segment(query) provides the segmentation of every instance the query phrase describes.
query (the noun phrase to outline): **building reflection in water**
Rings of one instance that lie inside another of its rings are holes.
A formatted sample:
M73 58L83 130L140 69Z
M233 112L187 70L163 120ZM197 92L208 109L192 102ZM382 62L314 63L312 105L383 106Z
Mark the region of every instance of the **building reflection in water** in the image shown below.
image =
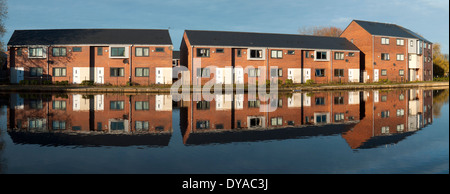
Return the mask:
M341 135L352 149L362 149L397 143L433 121L433 91L417 89L399 90L339 91L300 93L280 93L277 98L271 100L248 94L227 94L215 95L212 101L207 100L197 93L190 94L190 101L172 102L172 95L129 95L107 94L84 95L78 94L10 94L10 105L8 109L8 132L15 143L50 145L101 146L129 146L133 145L168 146L173 130L172 119L180 119L180 127L183 144L188 145L275 140L306 138L318 136ZM173 105L180 107L180 115L173 117L172 112ZM260 108L275 110L261 113Z
M72 145L95 146L125 146L132 145L167 146L169 142L172 132L172 102L171 95L113 95L109 94L93 95L69 94L11 94L11 103L9 123L9 131L12 138L16 143L34 143L48 145Z

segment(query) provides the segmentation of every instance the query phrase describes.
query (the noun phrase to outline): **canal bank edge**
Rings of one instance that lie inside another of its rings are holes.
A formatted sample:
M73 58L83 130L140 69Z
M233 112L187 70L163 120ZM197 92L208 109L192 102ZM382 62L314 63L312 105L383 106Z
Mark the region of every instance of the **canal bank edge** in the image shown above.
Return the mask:
M169 93L172 91L170 86L164 87L159 87L121 86L111 87L113 86L80 86L76 85L64 86L42 85L0 85L0 92L63 92L86 93ZM406 88L429 87L434 87L449 88L449 82L445 82L420 82L412 83L390 84L357 84L335 85L306 85L290 87L278 87L279 92L313 91L336 90L351 90L374 89L387 89ZM198 92L202 91L202 88L197 88L190 86L190 92ZM248 92L248 87L244 87L244 92ZM182 91L181 87L177 89L179 93ZM224 88L225 91L229 91L229 89ZM231 90L236 91L235 87ZM214 91L213 87L210 92Z

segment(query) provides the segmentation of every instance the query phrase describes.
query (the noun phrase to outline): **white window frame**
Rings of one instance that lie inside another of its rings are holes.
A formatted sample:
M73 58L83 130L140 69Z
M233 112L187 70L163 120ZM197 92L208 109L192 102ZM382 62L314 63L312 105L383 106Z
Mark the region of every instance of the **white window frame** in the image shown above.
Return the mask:
M404 61L404 54L397 54L397 61Z
M397 45L400 46L404 46L404 39L397 39Z
M314 52L314 61L329 61L330 59L330 52L325 50L317 50L315 51ZM326 54L326 59L317 59L318 54L317 53L320 52L325 52Z
M383 37L381 39L381 44L384 45L389 45L390 43L390 42L389 38Z
M250 60L265 60L266 50L267 49L261 48L251 48L247 49L247 59ZM256 50L261 51L261 57L256 57L252 58L251 56L251 52L252 50Z
M283 57L283 51L281 50L271 50L271 58L276 59L282 59Z
M129 58L129 46L122 46L118 45L116 46L109 46L109 57L112 58ZM112 56L112 48L125 48L124 52L124 56Z
M47 57L47 53L46 53L47 51L45 47L41 47L37 46L39 47L29 47L28 50L28 57L31 58L45 58ZM34 55L36 56L32 56L31 54L31 52L32 54L31 49L40 49L38 48L42 49L42 55L38 56Z

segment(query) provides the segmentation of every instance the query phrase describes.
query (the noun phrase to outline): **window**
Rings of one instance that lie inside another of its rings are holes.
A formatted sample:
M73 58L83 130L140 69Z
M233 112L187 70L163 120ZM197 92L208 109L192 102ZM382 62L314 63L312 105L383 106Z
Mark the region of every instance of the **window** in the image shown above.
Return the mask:
M236 51L237 57L241 57L242 56L242 52L241 49L237 49Z
M334 76L339 77L344 77L344 69L335 69L334 72Z
M137 131L148 130L149 128L149 122L147 121L135 121L135 128Z
M326 123L327 121L327 115L316 115L316 123Z
M403 46L404 44L404 39L397 39L397 45L399 46Z
M385 126L381 127L381 133L384 134L389 134L389 126Z
M111 47L111 57L125 57L125 47Z
M43 68L39 67L31 67L30 70L30 77L37 77L42 76L43 72Z
M66 75L66 68L53 68L53 76L56 77L65 77Z
M43 48L29 48L29 57L43 57Z
M250 49L250 56L248 56L252 59L262 59L263 57L263 51L260 49Z
M82 47L73 47L73 52L82 52Z
M354 57L355 55L355 53L353 52L349 52L348 55L350 57Z
M216 51L216 53L224 53L224 49L222 48L217 48Z
M389 45L389 38L381 38L381 44L385 45Z
M198 101L197 104L197 110L209 110L210 108L210 101Z
M164 52L164 48L162 47L156 47L155 50L155 52Z
M381 56L381 60L389 60L390 58L388 53L382 53Z
M287 54L290 55L294 55L295 53L295 51L293 50L288 50Z
M384 76L388 75L387 74L387 70L386 69L382 69L381 71L381 75Z
M97 54L98 56L102 56L103 54L103 47L97 47Z
M338 97L334 97L334 103L335 105L344 104L344 97L340 96L336 96Z
M17 51L17 56L22 56L23 50L23 48L18 48Z
M397 54L397 61L403 61L404 59L404 54Z
M282 117L273 117L275 118L271 118L271 125L274 126L279 126L283 125L283 121Z
M270 72L271 72L271 77L282 77L282 69L280 68L278 69L272 68Z
M310 52L309 51L305 51L305 58L309 58L310 56Z
M397 131L399 132L403 132L404 130L404 124L400 124L398 125L397 126Z
M135 76L138 77L149 77L149 68L135 68Z
M62 48L53 48L52 51L53 56L56 57L66 56L67 52L66 53L66 48L64 47L60 47Z
M52 106L54 110L66 110L66 101L62 100L55 100L52 102Z
M196 129L209 129L210 125L210 124L209 120L199 120L201 121L197 121L196 124Z
M335 52L335 60L344 60L344 53L342 52Z
M261 118L250 118L249 124L250 126L249 125L250 129L252 127L262 127L263 125L263 119Z
M110 76L113 77L124 77L124 68L110 68Z
M258 68L252 68L254 69L249 69L248 72L248 76L251 77L259 77L260 75L260 69Z
M147 101L136 101L135 104L135 110L149 110L149 102Z
M404 100L404 96L405 98L404 94L400 94L399 97L400 102L401 101Z
M386 102L387 100L387 95L382 95L381 98L381 102Z
M404 116L404 109L397 109L397 116Z
M204 48L197 48L197 57L209 57L210 55L210 49Z
M315 105L325 105L325 98L323 97L317 97L319 98L315 98Z
M404 76L404 70L402 68L400 71L399 69L399 74L400 76Z
M42 129L46 126L45 125L46 120L44 119L30 119L29 122L29 128L32 129Z
M125 128L124 122L122 121L111 121L111 124L110 129L113 130L124 130Z
M123 110L124 108L124 101L110 101L110 109L113 110Z
M135 47L135 56L140 57L145 56L149 56L149 48L147 47L141 48L137 47L136 49Z
M414 41L412 39L410 42L410 47L413 47L414 45Z
M344 120L344 113L336 113L335 116L335 122L339 122Z
M53 121L52 124L52 128L53 130L57 130L66 129L66 121Z
M32 109L43 109L43 105L42 100L38 99L33 99L29 101L29 108Z
M210 72L209 68L197 68L197 77L208 78L210 77Z
M282 58L282 51L280 50L272 50L271 53L271 58Z
M316 69L315 72L315 76L318 77L324 77L325 75L325 69Z
M390 112L388 111L382 111L381 114L381 118L389 118Z
M327 60L327 52L325 51L316 51L316 59L323 60Z
M248 103L248 108L259 108L260 106L260 100L249 100Z

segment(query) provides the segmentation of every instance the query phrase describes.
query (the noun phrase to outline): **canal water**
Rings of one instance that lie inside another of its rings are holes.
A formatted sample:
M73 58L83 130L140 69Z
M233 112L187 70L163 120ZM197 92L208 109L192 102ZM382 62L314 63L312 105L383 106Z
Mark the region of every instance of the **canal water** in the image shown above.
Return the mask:
M186 95L181 101L176 101L174 96L167 94L84 94L40 93L0 93L0 173L7 174L37 173L44 174L110 173L181 174L329 174L367 174L382 173L449 174L449 90L417 89L394 90L337 91L281 93L275 98L270 99L248 94L226 94L214 95L212 101L199 94Z

